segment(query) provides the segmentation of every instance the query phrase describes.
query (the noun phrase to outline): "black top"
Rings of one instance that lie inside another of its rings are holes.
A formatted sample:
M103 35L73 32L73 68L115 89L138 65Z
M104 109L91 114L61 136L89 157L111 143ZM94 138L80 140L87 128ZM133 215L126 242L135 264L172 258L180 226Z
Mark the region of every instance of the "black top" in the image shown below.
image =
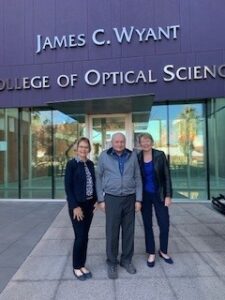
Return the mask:
M155 183L158 188L160 195L161 200L164 201L166 196L167 197L172 197L172 186L171 181L170 172L167 160L165 155L163 151L152 149L152 159L154 167L155 177ZM145 182L144 162L143 155L143 151L142 151L138 154L138 158L140 166L143 182Z
M84 162L80 161L77 161L75 158L68 161L66 166L65 175L65 190L67 198L69 209L73 209L81 205L81 203L86 202L84 201L89 201L91 200L87 200L86 189L87 180L86 175ZM87 159L86 164L90 172L92 177L93 187L93 202L96 202L96 195L95 178L95 174L94 165L92 161Z

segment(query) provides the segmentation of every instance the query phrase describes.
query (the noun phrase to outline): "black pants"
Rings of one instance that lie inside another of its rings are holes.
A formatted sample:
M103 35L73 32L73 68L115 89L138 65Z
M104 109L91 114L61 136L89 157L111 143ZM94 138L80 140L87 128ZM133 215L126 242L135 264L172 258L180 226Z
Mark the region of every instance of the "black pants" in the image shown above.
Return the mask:
M144 226L145 234L145 236L146 252L150 254L155 254L155 245L153 229L152 214L152 208L154 205L156 216L157 221L160 231L160 249L163 253L167 254L168 247L169 225L169 214L168 209L160 199L159 195L156 193L150 193L144 192L143 202L142 207L142 214Z
M77 221L77 219L73 219L73 210L69 209L69 213L73 227L75 236L74 244L73 249L73 268L75 269L79 269L85 266L87 252L88 240L88 235L90 227L93 217L93 202L90 200L80 204L81 209L82 208L84 215L84 219L81 221Z
M120 228L122 228L122 249L121 262L126 263L131 262L134 251L134 236L135 214L135 195L121 196L114 196L106 194L105 196L106 214L106 246L107 262L112 265L114 265L118 263L117 259L118 253L119 244Z

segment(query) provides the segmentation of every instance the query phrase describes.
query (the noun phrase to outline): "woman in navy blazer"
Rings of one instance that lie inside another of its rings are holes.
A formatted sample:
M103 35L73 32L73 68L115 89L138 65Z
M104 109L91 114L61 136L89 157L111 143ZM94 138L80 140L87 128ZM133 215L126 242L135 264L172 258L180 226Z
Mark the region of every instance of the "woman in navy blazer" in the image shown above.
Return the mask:
M76 278L82 281L92 277L92 273L85 267L88 242L88 235L93 216L94 207L96 200L95 175L94 164L87 157L91 150L90 142L86 137L82 137L76 142L77 157L70 160L67 164L65 174L65 188L69 211L69 215L72 223L75 236L73 251L73 272Z

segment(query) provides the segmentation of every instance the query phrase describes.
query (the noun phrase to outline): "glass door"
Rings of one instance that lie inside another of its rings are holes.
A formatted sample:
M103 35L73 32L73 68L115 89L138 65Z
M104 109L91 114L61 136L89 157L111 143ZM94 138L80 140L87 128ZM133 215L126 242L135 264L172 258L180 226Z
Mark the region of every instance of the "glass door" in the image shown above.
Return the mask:
M131 118L131 114L117 114L109 115L92 115L88 117L89 128L88 133L89 131L89 137L92 145L92 149L90 157L96 164L99 156L102 151L111 147L111 139L113 134L117 132L122 132L126 137L126 146L128 149L132 149L132 139L131 137L132 133L131 126L132 122Z

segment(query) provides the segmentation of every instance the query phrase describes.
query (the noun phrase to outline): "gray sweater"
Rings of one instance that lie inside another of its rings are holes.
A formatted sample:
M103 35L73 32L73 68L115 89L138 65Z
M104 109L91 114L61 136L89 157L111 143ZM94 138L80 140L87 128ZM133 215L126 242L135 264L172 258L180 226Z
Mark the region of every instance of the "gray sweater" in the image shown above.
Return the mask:
M142 201L142 181L141 177L139 164L137 158L137 154L127 149L128 153L128 156L124 164L123 174L121 175L119 167L118 159L112 154L112 148L103 151L99 157L96 173L96 186L97 190L98 202L104 201L104 193L110 194L116 196L124 196L132 194L136 194L136 201Z

